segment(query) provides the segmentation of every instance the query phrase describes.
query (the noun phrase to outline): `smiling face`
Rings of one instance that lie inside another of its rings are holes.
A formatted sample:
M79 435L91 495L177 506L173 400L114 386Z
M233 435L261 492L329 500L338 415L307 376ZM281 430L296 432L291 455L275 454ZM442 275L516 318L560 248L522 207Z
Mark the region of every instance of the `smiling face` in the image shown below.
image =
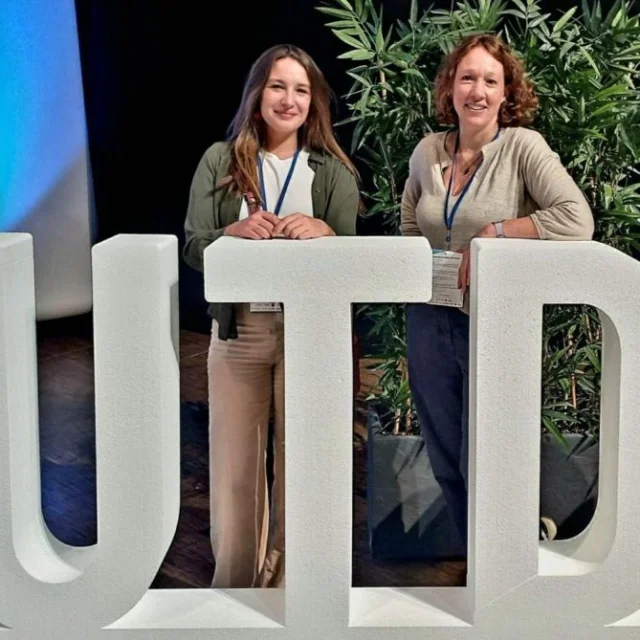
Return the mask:
M483 129L493 127L497 127L500 107L505 100L505 89L504 70L502 64L495 58L482 46L477 46L470 50L457 66L452 89L454 108L458 116L460 127L470 129Z
M306 71L300 63L290 57L284 57L276 61L272 67L261 97L260 112L264 121L271 132L280 135L294 134L304 123L308 115L311 101L311 90L310 81Z

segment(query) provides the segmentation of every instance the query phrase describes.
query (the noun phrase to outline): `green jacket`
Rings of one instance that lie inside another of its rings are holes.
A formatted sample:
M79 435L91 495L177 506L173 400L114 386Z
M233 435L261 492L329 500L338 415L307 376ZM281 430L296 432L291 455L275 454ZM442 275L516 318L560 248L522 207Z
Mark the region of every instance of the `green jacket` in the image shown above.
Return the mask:
M204 154L199 163L192 181L185 225L185 243L183 254L185 261L196 270L203 272L203 252L208 245L223 235L225 227L238 220L242 201L240 194L230 192L227 186L216 188L217 181L228 175L230 156L230 142L219 142L212 145ZM328 152L309 150L309 166L316 173L312 185L312 197L314 216L326 222L337 235L355 235L355 226L359 200L359 191L355 177L341 161ZM219 323L219 339L237 338L237 330L233 303L211 303L209 307L209 315Z

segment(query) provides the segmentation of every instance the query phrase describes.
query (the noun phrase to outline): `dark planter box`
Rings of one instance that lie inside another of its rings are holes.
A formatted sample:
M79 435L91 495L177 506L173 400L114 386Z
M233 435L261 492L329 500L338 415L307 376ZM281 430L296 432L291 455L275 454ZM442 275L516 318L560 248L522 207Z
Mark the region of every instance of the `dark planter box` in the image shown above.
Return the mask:
M558 539L568 539L574 537L583 531L590 522L594 514L597 501L597 477L599 465L599 447L592 439L579 447L574 454L569 456L568 452L550 436L544 435L541 442L541 478L540 511L541 515L551 517L558 526ZM569 434L565 436L571 451L581 442L582 436L575 434Z
M397 436L381 434L379 417L375 410L370 410L368 416L368 452L367 489L368 526L371 556L375 558L399 560L451 558L464 556L464 550L459 542L439 487L433 475L422 437L409 435Z
M367 488L368 528L371 554L373 558L384 560L453 559L463 557L466 553L459 541L439 487L433 475L422 436L393 436L380 433L380 419L374 408L370 408L368 416L368 452ZM541 443L541 515L553 518L558 526L558 538L570 538L583 531L592 518L597 498L597 488L594 483L598 468L598 447L594 446L569 458L567 452L550 437L543 436ZM581 436L567 436L571 448L580 441Z

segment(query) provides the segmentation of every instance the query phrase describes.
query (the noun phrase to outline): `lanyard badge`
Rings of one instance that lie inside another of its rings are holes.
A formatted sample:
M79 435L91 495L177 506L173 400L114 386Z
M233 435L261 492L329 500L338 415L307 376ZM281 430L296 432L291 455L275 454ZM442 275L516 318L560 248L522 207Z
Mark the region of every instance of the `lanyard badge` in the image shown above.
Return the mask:
M445 242L445 250L448 251L451 249L451 232L455 216L475 177L480 167L484 161L484 156L480 163L476 168L464 187L452 209L451 213L449 213L449 201L453 182L455 175L456 156L459 150L459 131L456 137L456 141L452 163L452 168L446 195L444 210L444 220L447 231ZM500 130L499 128L491 142L495 141L499 134Z
M281 208L293 174L298 158L300 152L300 148L298 148L295 153L277 202L273 213L278 216ZM258 160L258 166L260 181L260 189L263 210L268 210L265 186L263 166L263 158L259 153Z

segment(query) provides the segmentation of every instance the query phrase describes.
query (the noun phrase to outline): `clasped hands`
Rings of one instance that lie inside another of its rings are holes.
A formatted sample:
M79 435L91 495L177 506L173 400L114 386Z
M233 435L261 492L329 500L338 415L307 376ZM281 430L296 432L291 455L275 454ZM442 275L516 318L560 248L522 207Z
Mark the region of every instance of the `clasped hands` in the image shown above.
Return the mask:
M458 288L466 292L470 283L470 246L468 246L463 250L456 251L463 254L458 276ZM491 223L484 227L481 231L474 235L473 238L496 238L496 231L494 225Z
M225 235L240 237L257 240L281 237L292 239L310 239L325 236L335 235L332 229L322 220L300 213L293 214L280 218L271 212L262 210L254 213L247 218L228 225L225 230ZM470 282L470 246L457 251L462 254L462 261L459 269L458 280L458 287L466 292ZM473 238L496 237L494 224L488 224Z
M297 213L280 218L273 213L268 211L261 210L251 214L248 218L232 223L225 228L225 235L233 236L257 240L281 237L292 239L310 239L325 236L331 236L335 235L334 231L323 221L305 214Z

